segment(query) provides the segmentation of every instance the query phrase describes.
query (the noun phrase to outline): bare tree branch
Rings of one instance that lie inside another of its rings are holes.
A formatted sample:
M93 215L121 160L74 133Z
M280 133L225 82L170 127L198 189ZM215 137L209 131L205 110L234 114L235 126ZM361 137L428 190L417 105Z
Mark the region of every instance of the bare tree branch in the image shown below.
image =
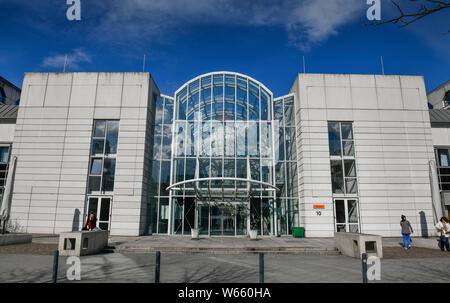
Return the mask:
M413 12L404 12L397 0L391 0L392 4L396 7L399 14L397 17L387 20L370 23L365 25L381 25L389 23L399 24L399 27L404 27L421 19L427 16L450 7L450 0L425 0L425 3L420 4L420 6L417 11ZM419 2L416 0L409 0L409 2ZM450 29L449 31L446 33L450 33Z

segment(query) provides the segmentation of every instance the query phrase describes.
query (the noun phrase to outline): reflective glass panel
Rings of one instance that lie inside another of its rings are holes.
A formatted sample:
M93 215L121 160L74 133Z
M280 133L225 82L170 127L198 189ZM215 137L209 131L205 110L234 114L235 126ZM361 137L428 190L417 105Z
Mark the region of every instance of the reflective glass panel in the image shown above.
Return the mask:
M0 147L0 162L7 163L9 160L9 147Z
M241 87L237 87L237 97L236 116L236 120L245 121L247 120L247 90Z
M269 104L269 97L267 93L263 90L261 90L261 120L269 120L269 109L270 111Z
M236 154L238 157L242 157L247 155L247 136L246 138L247 131L246 127L247 128L245 123L236 123Z
M355 160L344 160L345 172L345 176L348 177L356 177L356 171L355 164Z
M358 216L357 201L355 200L348 200L348 213L349 223L358 223Z
M150 195L153 196L157 196L158 194L159 177L160 167L160 162L158 161L152 161L152 170L150 184Z
M164 122L164 124L172 124L173 120L173 101L169 99L166 98L165 101Z
M104 153L104 139L94 139L92 144L92 148L91 155L102 154Z
M186 159L186 165L185 180L191 180L195 178L196 164L196 159Z
M234 123L230 122L226 122L225 125L225 145L224 143L225 151L225 156L232 157L236 156L235 155L235 127Z
M348 194L356 194L357 192L357 179L355 178L346 178L345 180L346 186L346 190Z
M260 108L259 103L259 88L251 84L249 86L249 120L259 120L260 115L259 112Z
M345 140L352 140L353 138L353 136L352 123L341 123L342 127L342 139Z
M355 156L354 145L353 141L343 141L342 145L343 143L344 156Z
M174 159L174 170L173 168L174 174L174 183L178 183L179 182L184 181L184 158L182 159Z
M116 163L116 159L105 158L104 162L103 177L103 186L102 190L105 191L112 191L114 190L115 170Z
M332 185L333 193L339 194L343 194L344 192L343 175L342 166L342 162L339 160L331 160L331 167Z
M90 176L89 179L89 190L90 192L95 191L100 191L101 176Z
M155 120L155 124L160 124L162 123L163 115L164 98L157 96L156 99L156 107Z
M162 161L161 164L161 176L160 191L160 195L163 196L169 196L169 191L166 190L166 188L170 186L170 161Z
M248 139L248 155L252 157L260 156L259 155L259 141L260 143L259 136L259 123L253 122L249 122L248 127L248 133L247 137Z
M285 99L285 111L284 109L285 117L285 126L295 126L294 111L294 109L293 98L287 98L289 99Z
M164 126L163 129L163 138L161 156L162 159L170 159L171 155L172 135L171 130L172 132L172 127L170 126Z
M117 152L118 135L119 127L119 121L107 121L107 131L106 140L105 153L108 154L116 154Z
M176 136L176 144L175 148L176 152L176 156L184 156L185 154L186 131L186 123L182 122L176 122L175 126Z
M329 146L330 151L330 155L336 155L340 157L341 153L340 130L339 123L331 122L329 123L328 124Z
M210 123L206 122L205 122L203 123L202 124L201 144L201 156L210 156L211 153L210 150L211 139L210 134Z
M91 167L90 174L93 175L100 175L102 171L102 159L94 158L91 161Z
M222 156L223 154L224 133L223 128L223 124L221 123L214 123L214 121L211 125L211 144L212 156Z
M178 94L177 99L177 109L178 115L177 115L179 120L186 120L187 100L187 89L185 88Z
M281 126L283 125L283 100L278 100L274 102L274 120L278 120L279 121Z
M250 161L251 179L254 180L260 181L260 160L250 160Z
M103 137L105 136L105 132L106 122L104 121L95 121L95 124L94 137Z

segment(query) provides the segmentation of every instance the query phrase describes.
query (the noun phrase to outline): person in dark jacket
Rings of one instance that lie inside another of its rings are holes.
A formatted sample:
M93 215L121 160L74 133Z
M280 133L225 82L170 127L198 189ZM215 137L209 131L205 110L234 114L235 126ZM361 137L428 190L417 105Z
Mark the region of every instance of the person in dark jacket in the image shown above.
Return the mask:
M403 237L403 241L405 249L407 249L411 248L411 243L410 234L414 233L410 223L406 218L406 216L402 215L401 218L402 219L400 222L401 230Z
M97 220L94 213L92 212L91 212L85 226L84 230L88 230L90 231L96 228L96 222Z

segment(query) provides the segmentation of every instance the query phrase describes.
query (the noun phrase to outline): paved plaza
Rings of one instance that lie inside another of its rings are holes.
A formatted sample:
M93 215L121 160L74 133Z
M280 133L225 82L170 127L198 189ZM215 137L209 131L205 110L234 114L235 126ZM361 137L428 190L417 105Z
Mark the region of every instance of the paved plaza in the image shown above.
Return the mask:
M217 283L258 283L258 254L197 254L161 253L161 283L202 283L206 282ZM265 254L265 283L361 283L361 261L353 258L337 255L319 256L313 255ZM121 282L154 283L155 254L143 253L112 253L81 257L81 282ZM383 259L381 263L381 282L433 283L450 282L450 257L432 257L425 258ZM2 254L0 260L0 282L51 282L53 259L51 255L36 255ZM66 279L66 272L69 267L66 263L67 257L61 257L58 278L59 282L71 282Z
M361 260L340 255L334 250L334 242L333 238L317 239L296 239L289 237L267 238L257 241L250 241L245 238L205 238L195 242L188 237L174 237L154 236L152 237L111 237L109 241L110 248L106 253L90 256L81 257L81 282L126 282L153 283L155 268L155 250L161 250L161 283L189 283L202 282L223 283L258 283L258 255L255 251L265 251L265 283L361 283ZM399 238L383 239L385 257L381 262L381 282L412 282L429 283L450 282L450 253L436 249L436 238L414 239L415 247L406 251L401 247ZM52 276L53 252L56 248L57 237L47 236L34 236L32 244L6 246L0 247L0 282L50 282ZM67 257L59 257L59 282L71 282L66 279L66 272L70 265L66 265Z

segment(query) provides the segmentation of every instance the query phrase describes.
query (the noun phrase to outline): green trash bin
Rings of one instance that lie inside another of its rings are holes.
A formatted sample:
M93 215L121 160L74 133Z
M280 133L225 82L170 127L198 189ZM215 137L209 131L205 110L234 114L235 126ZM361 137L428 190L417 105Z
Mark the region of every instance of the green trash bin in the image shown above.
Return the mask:
M301 238L305 237L305 228L301 227L293 227L292 230L293 237L297 238L297 237Z

